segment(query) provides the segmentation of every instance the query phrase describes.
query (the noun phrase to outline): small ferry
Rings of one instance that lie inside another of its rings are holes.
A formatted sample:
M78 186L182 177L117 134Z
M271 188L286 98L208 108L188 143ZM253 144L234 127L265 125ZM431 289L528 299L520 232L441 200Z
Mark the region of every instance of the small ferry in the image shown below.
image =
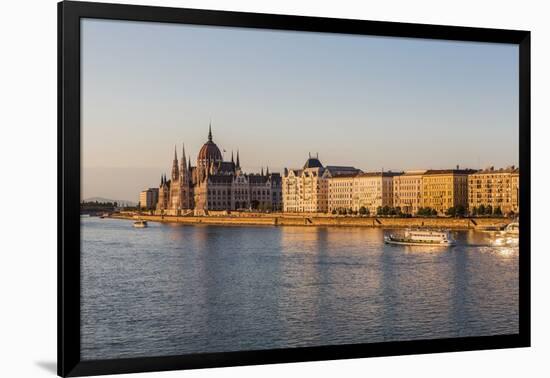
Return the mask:
M147 221L143 220L138 220L133 223L133 227L138 228L146 228L148 226Z
M403 235L395 235L391 234L384 236L384 242L388 244L405 245L421 245L452 246L456 244L456 242L452 237L449 231L423 230L406 230Z

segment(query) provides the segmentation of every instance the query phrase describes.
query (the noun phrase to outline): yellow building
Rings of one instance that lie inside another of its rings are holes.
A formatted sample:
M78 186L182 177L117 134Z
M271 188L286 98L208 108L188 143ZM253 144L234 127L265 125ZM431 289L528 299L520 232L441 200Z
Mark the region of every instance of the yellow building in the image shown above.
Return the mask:
M492 167L474 173L469 176L469 183L468 198L469 210L472 214L482 205L486 208L490 205L494 212L498 207L503 214L515 213L519 213L519 169L513 166L503 169L496 170Z
M435 209L440 214L444 214L449 208L461 206L467 211L468 203L468 175L474 173L474 170L462 169L437 170L429 170L425 172L422 178L422 188L421 207Z
M393 206L396 208L400 208L402 213L411 214L416 214L422 202L422 195L423 187L422 182L423 176L426 170L416 170L412 171L407 171L401 175L393 176Z

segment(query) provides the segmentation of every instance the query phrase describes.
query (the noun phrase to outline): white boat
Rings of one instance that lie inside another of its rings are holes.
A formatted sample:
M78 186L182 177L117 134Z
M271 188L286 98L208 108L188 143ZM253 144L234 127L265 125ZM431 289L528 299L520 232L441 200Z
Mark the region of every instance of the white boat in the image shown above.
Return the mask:
M384 236L384 242L388 244L405 245L423 245L452 246L456 244L456 242L451 235L449 231L425 230L411 230L407 229L402 235L397 235L391 234Z
M519 237L509 236L505 236L503 237L499 237L495 239L492 243L493 246L502 247L511 247L518 246L519 244Z
M133 227L138 228L146 228L148 224L147 225L147 221L143 220L138 220L133 223Z
M505 227L504 232L507 235L519 235L519 222L516 221L509 224Z

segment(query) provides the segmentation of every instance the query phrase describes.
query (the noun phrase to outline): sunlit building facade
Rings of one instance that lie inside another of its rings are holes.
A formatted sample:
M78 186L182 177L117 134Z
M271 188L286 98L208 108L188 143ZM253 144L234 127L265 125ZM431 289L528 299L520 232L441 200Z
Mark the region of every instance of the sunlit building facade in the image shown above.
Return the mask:
M486 208L490 205L494 212L498 207L503 214L519 214L519 168L512 166L504 169L495 169L492 167L474 173L469 176L468 191L468 203L470 213L473 213L482 206Z
M426 170L415 170L413 171L406 171L402 174L393 177L393 207L400 209L402 213L413 215L417 213L422 201L422 195L423 187L422 182L423 176Z
M290 212L326 213L329 209L329 178L343 175L351 175L360 171L354 167L340 166L323 166L317 156L312 158L311 154L302 169L285 169L282 181L283 211Z
M460 169L435 170L428 170L423 174L422 181L422 196L420 201L421 207L435 209L442 216L448 209L462 206L467 211L468 205L468 176L476 171L469 169Z
M280 210L282 206L282 179L280 173L270 173L268 169L258 174L246 174L241 170L239 151L235 158L231 154L231 161L224 161L220 150L213 140L211 128L209 128L208 139L199 151L196 162L196 166L192 166L190 157L186 158L184 149L179 160L175 150L170 179L165 175L161 175L161 180L158 190L158 200L155 205L156 211L161 214L172 215L205 214L209 211L238 210L248 209L269 210Z
M355 211L359 211L363 206L371 214L377 214L378 208L382 208L386 206L391 207L393 206L393 178L401 173L389 172L370 172L360 173L354 178L353 197L353 204L352 209Z

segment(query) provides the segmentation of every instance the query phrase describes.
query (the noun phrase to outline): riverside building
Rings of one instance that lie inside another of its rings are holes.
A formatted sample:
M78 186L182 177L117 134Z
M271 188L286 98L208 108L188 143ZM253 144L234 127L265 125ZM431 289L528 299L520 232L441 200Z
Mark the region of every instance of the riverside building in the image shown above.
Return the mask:
M474 213L481 206L488 207L490 205L494 212L498 207L503 214L515 214L519 213L519 168L513 166L496 170L492 167L470 174L468 180L468 203L470 213Z
M283 207L283 211L288 212L309 212L313 213L318 212L327 213L329 206L329 179L337 176L354 174L360 171L354 167L342 166L328 166L324 167L317 156L312 158L311 154L302 169L285 169L282 181Z
M423 181L422 182L423 176L426 170L416 170L412 171L406 171L402 174L393 177L393 206L396 208L400 208L402 213L413 215L417 213L422 201Z
M352 209L356 211L360 210L362 206L367 209L370 215L377 214L378 208L387 206L392 208L393 204L393 178L401 174L399 173L389 171L387 172L373 172L359 173L354 179L353 202Z
M358 172L354 174L342 175L329 178L328 212L347 210L358 211L363 207L371 214L376 214L379 207L389 206L393 206L393 178L398 176L400 173L388 172Z
M158 192L158 200L156 204L156 213L169 215L204 214L209 211L215 211L247 209L278 210L282 208L282 181L280 173L269 173L269 169L258 174L247 174L242 171L238 151L235 160L232 152L231 161L224 161L220 150L213 140L211 127L209 127L208 139L199 151L196 162L196 166L191 166L191 158L186 158L184 148L180 160L175 150L170 178L162 174Z
M155 209L158 202L159 190L159 188L150 188L141 192L140 191L139 204L140 208L143 209L149 210L153 210Z
M457 165L457 169L435 170L427 170L422 177L422 196L420 202L422 207L428 207L436 210L440 214L444 214L451 207L463 206L467 211L468 205L468 176L476 171L469 169L460 169Z

